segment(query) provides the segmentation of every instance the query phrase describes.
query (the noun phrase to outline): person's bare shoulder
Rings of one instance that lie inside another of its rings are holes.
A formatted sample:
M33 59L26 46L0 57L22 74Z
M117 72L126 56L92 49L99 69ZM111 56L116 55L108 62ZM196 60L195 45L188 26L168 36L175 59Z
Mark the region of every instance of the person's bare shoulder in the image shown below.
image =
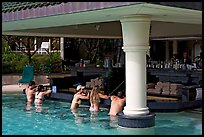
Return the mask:
M111 100L116 100L117 98L117 96L113 96L115 95L111 96Z
M34 90L32 90L32 94L35 94L36 91Z

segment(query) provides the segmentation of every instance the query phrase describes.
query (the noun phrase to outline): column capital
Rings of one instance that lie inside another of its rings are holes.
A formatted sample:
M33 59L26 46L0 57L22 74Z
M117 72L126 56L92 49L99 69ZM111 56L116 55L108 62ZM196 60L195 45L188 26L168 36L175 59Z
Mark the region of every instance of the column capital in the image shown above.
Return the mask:
M134 15L124 16L120 21L121 23L128 22L150 22L151 20L151 15L145 14L137 14L139 15Z
M124 46L121 48L125 51L123 52L129 52L142 51L148 51L150 48L150 46L146 46L144 45L140 46L136 45L138 46Z

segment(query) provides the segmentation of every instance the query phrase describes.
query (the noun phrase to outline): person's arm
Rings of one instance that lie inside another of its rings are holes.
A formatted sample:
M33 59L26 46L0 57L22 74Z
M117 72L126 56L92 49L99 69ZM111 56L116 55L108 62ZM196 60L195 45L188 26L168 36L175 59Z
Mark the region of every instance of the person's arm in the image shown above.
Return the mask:
M83 99L89 99L89 93L85 96L86 95L82 95L78 98Z
M104 96L105 92L102 90L101 89L99 93L103 94Z
M27 87L25 90L25 94L27 95L28 89Z
M99 97L104 99L108 99L109 97L109 96L101 94L102 93L99 93Z
M52 92L51 90L48 90L42 93L45 95L48 94Z

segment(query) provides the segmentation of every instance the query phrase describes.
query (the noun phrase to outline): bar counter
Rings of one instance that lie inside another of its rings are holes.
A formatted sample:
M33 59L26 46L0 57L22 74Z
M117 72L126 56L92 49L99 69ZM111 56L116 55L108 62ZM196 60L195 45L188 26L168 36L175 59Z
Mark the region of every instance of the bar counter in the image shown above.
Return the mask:
M53 86L57 86L57 89L67 89L67 90L77 83L80 83L84 85L93 78L100 77L104 78L104 82L105 82L104 86L104 90L108 93L109 93L115 89L121 82L125 80L125 68L113 68L109 69L105 68L87 67L83 68L76 67L72 67L70 72L67 74L62 74L64 73L49 75L48 77L50 80L50 85ZM184 84L185 86L196 85L201 85L202 79L202 70L184 70L164 69L151 69L147 68L147 83L156 83L160 81L163 82L168 82ZM125 84L120 87L121 89L125 89Z
M177 69L179 70L171 69L147 69L147 74L150 75L152 79L155 79L156 77L156 82L158 81L167 82L180 83L186 85L193 85L200 84L202 80L202 70L185 70Z
M73 67L69 68L71 69L71 75L74 76L80 75L80 74L84 76L95 75L99 75L103 77L108 77L109 73L110 73L110 69L99 67L100 68L94 67L81 67L83 68L77 67Z

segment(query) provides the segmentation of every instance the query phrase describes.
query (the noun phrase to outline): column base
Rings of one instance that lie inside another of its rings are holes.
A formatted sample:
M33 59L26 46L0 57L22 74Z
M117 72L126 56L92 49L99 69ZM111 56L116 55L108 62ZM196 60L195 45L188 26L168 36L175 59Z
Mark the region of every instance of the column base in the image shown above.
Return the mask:
M145 115L132 116L124 115L124 113L122 112L120 113L118 113L118 125L122 127L131 128L146 128L155 126L155 115L154 113L150 113Z
M125 106L123 112L124 115L132 116L136 116L136 117L140 115L145 115L149 114L149 110L148 107L140 108L132 109L134 108L127 108L127 106Z

